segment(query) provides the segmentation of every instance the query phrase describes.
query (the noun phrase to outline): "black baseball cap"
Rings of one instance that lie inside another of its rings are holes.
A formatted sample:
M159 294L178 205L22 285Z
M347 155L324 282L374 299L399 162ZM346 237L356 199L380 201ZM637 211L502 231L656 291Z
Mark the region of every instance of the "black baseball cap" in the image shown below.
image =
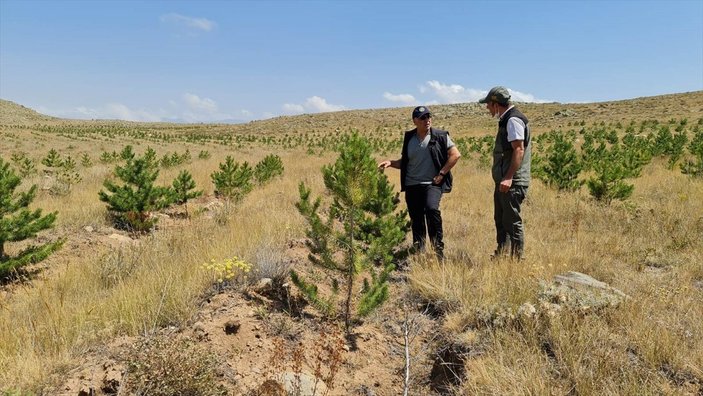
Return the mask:
M425 106L418 106L413 110L412 114L412 118L419 118L427 114L431 115L431 112L429 108Z

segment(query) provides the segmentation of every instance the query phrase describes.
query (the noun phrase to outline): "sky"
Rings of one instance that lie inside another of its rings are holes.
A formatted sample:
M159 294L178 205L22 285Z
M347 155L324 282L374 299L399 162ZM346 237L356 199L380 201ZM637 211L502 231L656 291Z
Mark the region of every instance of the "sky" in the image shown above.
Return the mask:
M0 97L50 115L67 118L189 122L239 122L304 113L469 102L478 101L493 85L507 86L516 102L595 102L703 90L703 0L627 1L373 1L351 0L309 1L124 1L0 0Z

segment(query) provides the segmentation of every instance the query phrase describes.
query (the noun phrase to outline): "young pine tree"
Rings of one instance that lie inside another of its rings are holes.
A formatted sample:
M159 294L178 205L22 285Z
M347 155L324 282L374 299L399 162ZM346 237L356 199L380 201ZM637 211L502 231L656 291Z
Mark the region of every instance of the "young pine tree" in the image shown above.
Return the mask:
M682 173L697 177L703 177L703 128L701 128L699 123L693 130L694 135L689 144L688 148L692 158L685 161L680 165Z
M188 214L187 203L188 200L199 197L203 194L203 190L195 191L196 185L190 173L186 170L181 170L178 176L173 181L171 189L173 201L177 204L186 204L186 215Z
M270 154L264 158L264 159L257 163L254 169L254 177L259 185L263 184L267 182L274 177L282 175L284 169L282 161L280 157L274 154Z
M634 185L626 183L625 179L638 176L641 171L642 162L632 158L637 158L634 154L621 150L619 146L615 146L603 152L602 157L593 163L593 168L595 175L588 179L587 185L592 196L598 200L610 204L613 199L624 200L631 196L634 190Z
M551 186L556 186L559 190L576 191L583 183L583 181L578 181L578 177L583 167L581 162L574 147L573 142L570 138L561 133L554 134L554 139L552 144L546 151L546 156L542 161L538 174L541 179Z
M44 259L62 245L63 241L52 242L37 246L28 247L11 258L5 251L5 242L12 242L21 241L35 237L38 232L52 227L57 215L55 212L42 216L42 209L29 210L28 207L35 197L37 186L32 186L27 192L16 194L15 190L22 181L4 160L0 157L0 278L4 278L14 271L30 263L35 263Z
M332 294L325 298L319 295L317 285L304 279L296 271L291 271L292 281L315 306L328 316L335 316L340 288L340 277L343 285L342 308L347 334L351 329L353 305L358 316L365 316L376 308L388 298L388 277L405 250L397 249L402 243L409 228L405 212L397 212L399 199L385 175L378 171L369 142L355 132L342 149L336 163L322 168L323 176L328 195L332 200L327 210L321 210L322 198L311 200L311 190L301 183L299 187L300 201L295 205L307 221L309 227L306 233L309 239L307 245L311 262L325 270L331 283ZM358 277L364 277L359 288Z
M227 156L224 163L219 164L220 171L216 171L211 174L211 178L215 186L215 194L236 201L240 200L253 189L252 181L254 172L247 162L242 163L244 164L235 163L231 156Z
M52 148L50 150L45 158L43 158L41 162L47 167L52 168L60 167L62 165L62 161L60 155L56 150Z
M144 232L149 230L156 224L156 219L151 217L151 212L169 206L172 202L172 194L170 188L166 187L155 186L154 183L159 173L154 151L149 148L143 157L127 159L124 166L116 166L114 174L125 183L121 185L114 184L111 180L106 179L103 185L107 191L102 190L98 193L100 200L108 204L108 209L112 214L117 226L136 232Z

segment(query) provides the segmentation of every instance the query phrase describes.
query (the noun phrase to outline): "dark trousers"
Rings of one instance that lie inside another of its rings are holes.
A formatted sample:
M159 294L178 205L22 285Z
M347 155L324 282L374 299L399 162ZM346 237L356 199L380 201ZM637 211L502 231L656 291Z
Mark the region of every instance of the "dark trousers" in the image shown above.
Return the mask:
M438 257L443 258L444 245L441 213L439 207L442 194L441 186L429 185L414 185L406 187L405 197L411 222L413 241L414 246L420 250L425 248L426 235L428 235Z
M507 253L509 247L511 257L519 259L523 257L525 240L523 223L520 211L520 207L527 193L527 187L523 186L512 186L507 193L500 193L498 183L494 191L494 218L496 230L497 247L496 254L499 255Z

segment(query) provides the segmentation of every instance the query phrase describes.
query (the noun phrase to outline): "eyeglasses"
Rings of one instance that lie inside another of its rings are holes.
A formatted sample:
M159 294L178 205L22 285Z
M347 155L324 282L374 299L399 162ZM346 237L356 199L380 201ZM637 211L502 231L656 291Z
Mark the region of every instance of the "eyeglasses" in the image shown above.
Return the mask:
M421 120L426 120L431 118L432 117L431 114L426 114L418 118Z

